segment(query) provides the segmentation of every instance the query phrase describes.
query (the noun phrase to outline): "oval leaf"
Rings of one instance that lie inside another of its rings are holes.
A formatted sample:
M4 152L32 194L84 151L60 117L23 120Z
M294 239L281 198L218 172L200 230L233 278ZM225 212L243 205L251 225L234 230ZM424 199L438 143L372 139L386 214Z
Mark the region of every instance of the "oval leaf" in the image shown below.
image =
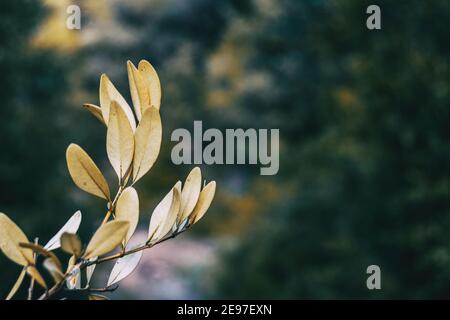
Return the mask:
M141 250L136 252L128 255L121 258L117 260L113 268L109 277L107 285L108 287L120 281L132 273L137 266L142 256L143 252Z
M51 258L54 262L54 263L60 267L61 267L61 263L57 256L52 252L47 250L39 244L31 243L27 242L29 243L19 243L19 245L21 248L25 248L30 249L37 253L49 258Z
M71 144L67 149L66 154L67 163L69 172L74 182L80 189L104 199L110 200L110 192L106 180L99 169L94 162L84 150L79 146L75 144Z
M89 286L92 276L95 270L96 264L93 264L86 267L86 286ZM92 261L96 261L98 257L94 257L89 259L90 263Z
M177 223L180 224L189 216L196 205L198 200L201 188L201 171L199 167L195 167L189 174L186 180L182 190L181 199L181 203L180 214L179 212Z
M110 221L99 228L93 236L88 245L84 257L85 259L89 259L96 256L99 256L111 251L121 243L125 237L128 231L129 223L125 221Z
M61 248L66 252L77 257L81 256L82 245L80 240L76 234L68 233L69 232L64 232L61 236L60 240L61 244Z
M27 273L39 284L44 288L47 288L47 286L43 278L35 267L30 265L30 266L27 267Z
M90 104L86 103L82 106L86 109L93 115L101 122L106 125L106 124L103 118L102 112L100 107L93 104Z
M175 222L178 215L179 210L180 206L180 190L181 182L177 182L173 188L169 192L161 201L154 210L152 214L149 226L148 237L148 241L153 240L158 240L160 236L164 236L171 228ZM166 231L167 227L169 229Z
M146 83L141 72L137 70L133 63L131 61L127 61L127 66L129 85L134 108L136 113L137 119L141 121L142 110L146 110L150 105L150 101L149 88Z
M176 223L176 220L178 216L181 205L181 182L177 182L173 189L173 193L172 202L168 213L165 219L161 223L155 235L154 240L158 240L163 238L173 227Z
M125 114L131 127L134 131L136 127L136 124L133 113L130 107L126 101L109 79L104 73L100 80L100 105L103 117L105 123L109 125L110 110L112 101L116 101L121 109Z
M53 259L49 258L48 258L44 260L43 265L50 274L52 277L55 283L58 283L64 279L64 275L62 272L61 268L55 263Z
M150 97L150 104L159 110L161 101L161 87L160 80L156 71L153 67L149 62L145 60L141 60L138 65L138 69L141 73L146 84L148 88ZM141 111L144 113L146 109L144 107Z
M20 228L7 216L3 213L0 213L0 248L7 257L11 260L20 265L25 266L34 263L34 260L32 250L25 248L20 247L19 243L25 243L29 242L26 236Z
M133 187L128 187L123 191L118 200L116 205L115 214L115 220L125 221L129 222L129 228L126 236L124 242L124 247L133 234L137 226L139 218L139 200L138 195L136 191Z
M77 232L81 222L82 216L82 215L81 211L77 211L55 235L48 242L44 247L47 250L53 250L58 248L61 246L60 241L61 235L65 232L71 233L75 234Z
M189 219L191 223L195 223L201 219L204 215L210 206L211 203L214 197L216 188L216 181L212 181L206 185L201 192L197 203Z
M124 113L117 103L114 100L111 104L111 108L107 133L107 152L109 160L119 179L122 182L128 172L133 159L134 149L134 133Z
M159 112L156 108L152 107L145 111L139 124L134 136L135 142L135 150L133 166L133 184L148 172L155 162L159 154L162 138L162 127L161 118Z

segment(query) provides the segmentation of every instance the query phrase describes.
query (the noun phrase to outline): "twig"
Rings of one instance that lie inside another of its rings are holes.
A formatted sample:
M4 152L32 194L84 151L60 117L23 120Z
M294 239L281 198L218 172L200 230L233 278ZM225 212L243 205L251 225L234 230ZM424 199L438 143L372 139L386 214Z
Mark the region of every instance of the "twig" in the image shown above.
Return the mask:
M117 288L118 290L119 284L118 286L117 284L112 286L101 288L89 288L89 287L77 289L71 289L67 291L76 292L88 292L92 293L109 292L114 292Z
M35 282L34 277L31 277L30 284L28 291L28 295L27 300L32 300L32 297L34 288L34 284ZM33 258L34 264L36 264L36 260L37 256L36 252L33 253ZM34 241L35 244L38 244L39 239L37 236Z

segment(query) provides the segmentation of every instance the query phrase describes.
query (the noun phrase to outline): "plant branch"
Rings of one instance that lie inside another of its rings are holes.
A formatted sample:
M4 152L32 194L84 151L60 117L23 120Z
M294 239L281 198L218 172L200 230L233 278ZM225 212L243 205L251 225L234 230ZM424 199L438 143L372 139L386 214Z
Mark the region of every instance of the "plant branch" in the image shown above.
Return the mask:
M113 255L107 256L103 258L93 261L86 260L78 264L79 269L82 270L91 265L96 265L105 262L114 260L131 254L140 251L151 248L156 245L166 241L174 238L188 229L188 225L187 227L180 231L176 231L165 237L153 243L147 243L139 247L123 252L123 251ZM66 273L61 281L57 283L51 288L38 298L39 300L43 300L47 299L59 291L62 287L66 279L71 273ZM101 292L100 290L96 292Z

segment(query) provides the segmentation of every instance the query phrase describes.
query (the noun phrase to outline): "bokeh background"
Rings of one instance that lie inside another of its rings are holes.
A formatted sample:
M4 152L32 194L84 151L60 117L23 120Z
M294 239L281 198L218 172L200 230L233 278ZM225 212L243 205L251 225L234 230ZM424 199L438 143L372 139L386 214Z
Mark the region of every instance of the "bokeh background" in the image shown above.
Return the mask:
M178 179L183 179L193 166L174 166L170 159L170 132L181 127L192 130L194 120L202 120L205 128L280 128L280 170L277 176L259 176L259 166L201 166L205 179L218 182L216 198L206 217L187 234L147 251L139 267L111 297L128 299L233 298L370 298L450 298L450 28L450 2L446 0L423 1L299 0L102 0L98 1L42 0L0 1L0 210L7 213L30 237L45 243L78 208L84 213L80 234L86 241L103 218L103 202L78 190L69 177L65 162L65 149L71 141L83 146L113 181L114 177L106 159L104 127L81 107L84 102L98 103L99 74L106 72L129 102L125 60L149 59L160 75L163 90L162 113L164 132L160 158L149 174L136 186L141 196L141 229L134 241L144 237L152 209ZM21 269L0 255L0 296L5 297ZM369 3L381 6L383 30L369 31L365 26ZM380 266L382 273L382 290L368 290L366 268L373 263ZM66 29L66 8L72 3L81 7L81 30ZM102 287L112 265L99 267L95 282ZM18 296L25 297L25 288Z

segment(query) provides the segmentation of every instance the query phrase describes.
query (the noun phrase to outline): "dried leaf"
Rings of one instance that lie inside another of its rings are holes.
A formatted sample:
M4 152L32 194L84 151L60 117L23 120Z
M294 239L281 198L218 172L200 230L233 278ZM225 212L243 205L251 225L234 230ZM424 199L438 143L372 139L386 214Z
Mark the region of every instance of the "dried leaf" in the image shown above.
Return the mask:
M55 235L48 242L44 247L47 250L52 250L56 249L60 247L60 241L61 235L65 232L71 233L75 234L78 230L80 223L81 223L82 215L81 211L77 211Z
M216 181L212 181L206 185L201 192L197 203L189 219L191 223L195 223L201 219L204 215L210 206L211 203L214 197L216 188Z
M0 213L0 248L7 257L11 260L20 265L25 266L34 263L34 260L32 250L20 247L19 243L24 242L29 242L26 236L23 232L8 216L3 213Z
M43 278L35 267L30 265L30 266L27 267L27 273L39 284L44 288L45 288L46 290L47 286Z
M133 187L129 187L124 189L117 202L115 212L115 220L125 221L129 222L129 228L126 236L124 242L124 247L133 234L137 226L139 218L139 200L138 195L136 191Z
M99 169L94 162L84 150L79 146L75 144L70 144L66 152L67 163L69 172L74 182L80 189L104 199L110 200L110 192L106 180Z
M149 226L148 237L148 241L153 240L157 240L161 237L165 235L171 229L177 218L180 206L180 190L181 182L177 182L175 185L156 207L153 212L151 218Z
M180 210L181 204L181 181L176 183L173 189L173 195L172 202L170 207L169 212L164 220L160 225L158 229L154 238L156 240L162 239L166 235L167 235L176 223L177 218Z
M133 131L135 130L136 126L135 118L131 109L127 102L115 87L109 79L104 73L100 80L100 104L103 117L105 123L109 125L110 110L112 101L116 101L126 116Z
M103 118L102 112L100 107L93 104L86 103L82 105L85 108L92 114L100 121L104 124L106 125L106 124Z
M13 298L13 297L17 292L21 285L26 274L26 268L24 267L18 277L14 285L8 294L8 295L5 299L5 300L9 300Z
M19 243L19 245L21 248L25 248L30 249L37 253L49 258L51 258L54 262L54 263L60 267L62 266L60 261L56 255L52 252L45 249L45 248L38 244L28 242L26 243Z
M89 300L110 300L109 298L103 295L95 294L89 294Z
M44 260L43 265L45 267L52 277L55 283L57 283L63 280L64 276L60 267L55 263L53 259L49 258L48 258Z
M88 259L97 256L99 256L111 251L121 243L125 237L128 231L129 223L125 221L110 221L99 228L93 236L88 245L85 253L83 258Z
M137 266L142 256L143 252L141 250L136 252L128 255L121 258L117 260L113 268L109 277L107 285L108 287L120 281L132 273Z
M125 176L133 161L134 147L134 134L124 113L117 103L113 100L111 107L107 133L107 152L109 160L121 182Z
M143 77L143 75L140 71L139 72L131 61L127 61L127 67L129 83L131 96L132 98L133 104L136 114L138 120L141 120L142 110L146 110L150 105L150 101L149 88L146 82Z
M189 174L186 180L182 190L181 197L181 206L179 216L178 214L177 224L180 224L189 216L196 205L199 197L201 186L202 179L201 178L201 171L199 167L195 167Z
M161 86L159 78L156 71L153 67L149 62L145 60L141 60L139 63L138 68L142 75L147 87L149 88L150 100L151 105L159 110L161 101ZM145 111L145 107L141 110L143 114Z
M161 118L159 112L156 108L152 107L145 111L135 133L135 150L133 166L133 183L134 183L147 173L153 165L159 155L162 137L162 129Z
M60 240L61 244L61 248L66 252L75 256L75 257L79 257L81 255L82 245L80 240L77 235L72 233L64 232L61 236Z

